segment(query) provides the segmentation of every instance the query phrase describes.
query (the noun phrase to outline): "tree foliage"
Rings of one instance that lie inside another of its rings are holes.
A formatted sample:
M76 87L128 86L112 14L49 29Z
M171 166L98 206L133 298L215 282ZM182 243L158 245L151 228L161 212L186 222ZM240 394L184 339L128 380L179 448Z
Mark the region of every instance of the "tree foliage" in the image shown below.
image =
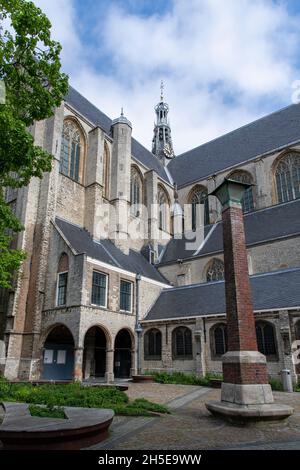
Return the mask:
M4 199L4 187L18 188L27 185L33 176L42 177L43 173L51 170L52 156L40 147L35 145L29 129L34 122L48 118L60 104L67 91L68 83L67 76L61 72L60 54L62 46L51 38L51 23L42 11L31 2L24 0L0 0L0 79L5 86L5 102L0 100L0 286L5 287L9 286L12 271L19 267L25 255L22 251L11 249L11 232L17 232L22 230L22 226Z

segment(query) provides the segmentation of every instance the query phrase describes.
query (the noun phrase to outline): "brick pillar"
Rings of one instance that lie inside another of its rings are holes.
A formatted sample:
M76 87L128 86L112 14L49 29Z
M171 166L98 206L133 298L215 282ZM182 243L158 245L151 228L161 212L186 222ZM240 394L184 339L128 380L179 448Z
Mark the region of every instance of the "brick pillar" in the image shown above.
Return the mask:
M228 342L228 349L229 353L223 362L224 383L247 384L267 384L268 380L266 362L265 357L257 352L257 344L250 283L248 272L248 264L244 229L243 214L241 205L236 203L234 206L225 206L222 213L225 275L226 308L227 314ZM246 351L249 353L234 355L240 359L231 363L232 356L231 351Z
M77 381L82 381L83 375L82 368L83 370L83 348L75 348L74 351L74 380Z
M271 388L268 382L266 360L265 356L258 352L257 347L256 335L248 268L247 255L241 201L245 190L249 185L237 182L226 178L223 183L211 193L219 199L222 205L225 280L228 352L222 357L223 369L223 379L221 395L221 402L211 402L206 404L208 410L215 414L228 418L244 419L285 418L294 412L290 406L273 404L273 396Z

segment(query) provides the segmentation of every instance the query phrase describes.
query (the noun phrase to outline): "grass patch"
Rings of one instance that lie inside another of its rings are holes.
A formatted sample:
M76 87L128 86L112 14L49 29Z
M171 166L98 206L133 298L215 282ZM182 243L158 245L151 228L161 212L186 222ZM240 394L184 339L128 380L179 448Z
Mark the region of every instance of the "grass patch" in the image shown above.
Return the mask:
M130 402L128 397L124 392L119 390L115 387L95 387L85 386L79 383L61 384L51 384L33 385L29 383L23 383L11 384L6 380L0 377L0 401L22 402L34 405L45 405L50 408L67 406L74 407L99 408L106 408L113 409L116 414L132 415L137 416L141 415L146 416L154 412L165 413L168 411L166 407L141 399Z
M45 406L35 405L31 404L30 406L29 404L29 411L31 415L32 416L36 417L40 417L63 419L67 419L63 408L59 407Z

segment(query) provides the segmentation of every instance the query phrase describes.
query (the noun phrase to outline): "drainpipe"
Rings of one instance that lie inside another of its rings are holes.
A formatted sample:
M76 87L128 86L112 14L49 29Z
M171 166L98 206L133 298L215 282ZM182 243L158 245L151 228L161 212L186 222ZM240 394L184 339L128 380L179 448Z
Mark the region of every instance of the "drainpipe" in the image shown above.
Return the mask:
M136 350L137 354L137 375L141 374L141 340L142 328L140 322L140 293L139 291L140 287L141 275L137 272L136 279L136 317L135 330L137 337L137 346Z

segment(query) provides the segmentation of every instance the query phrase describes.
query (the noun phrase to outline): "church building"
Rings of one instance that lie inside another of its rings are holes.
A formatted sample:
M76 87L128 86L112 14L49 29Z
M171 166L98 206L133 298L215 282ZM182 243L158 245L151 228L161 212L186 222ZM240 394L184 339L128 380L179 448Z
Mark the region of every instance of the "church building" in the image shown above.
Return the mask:
M104 380L110 382L148 371L175 371L192 372L202 376L209 372L219 373L222 369L221 356L227 351L227 338L222 228L220 203L211 193L226 177L251 184L244 194L243 205L249 271L254 306L258 347L267 359L269 376L279 379L282 369L290 369L295 382L300 376L300 367L295 360L294 350L300 340L300 104L294 104L180 155L175 156L169 119L169 107L164 99L162 86L160 99L155 109L156 116L151 152L132 137L132 125L122 111L119 118L112 120L70 86L64 101L51 118L36 123L31 129L35 142L53 155L52 171L41 178L33 178L27 187L16 190L7 187L5 198L26 229L14 238L14 246L27 252L27 257L14 279L12 289L0 292L0 371L10 380Z

